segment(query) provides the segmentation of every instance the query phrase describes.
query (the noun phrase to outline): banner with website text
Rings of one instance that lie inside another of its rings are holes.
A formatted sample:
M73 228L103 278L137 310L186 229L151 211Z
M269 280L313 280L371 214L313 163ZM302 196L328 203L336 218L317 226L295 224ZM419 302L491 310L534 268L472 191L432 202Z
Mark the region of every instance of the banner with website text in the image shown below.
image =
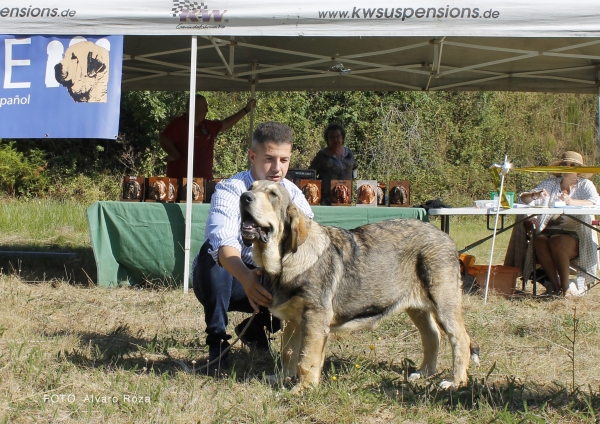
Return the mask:
M457 36L510 37L600 37L600 10L597 0L580 0L576 3L554 0L462 0L451 2L444 0L358 0L350 2L343 0L305 0L301 2L276 2L269 0L148 0L142 2L114 0L92 1L58 0L35 0L27 4L20 0L0 0L0 31L6 34L73 34L172 35L185 34L216 35L363 36Z
M123 45L123 36L24 36L0 35L0 138L95 138L116 139L118 131L120 104Z

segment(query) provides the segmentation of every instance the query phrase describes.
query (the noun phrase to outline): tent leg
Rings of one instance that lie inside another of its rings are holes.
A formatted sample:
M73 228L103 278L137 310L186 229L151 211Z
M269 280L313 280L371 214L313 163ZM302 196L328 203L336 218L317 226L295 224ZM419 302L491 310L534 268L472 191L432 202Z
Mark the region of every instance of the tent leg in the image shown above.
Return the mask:
M195 110L196 81L197 65L197 36L191 36L191 53L190 76L189 109L188 146L187 181L193 181L194 144ZM186 211L185 232L183 281L184 293L188 293L189 289L190 269L189 271L191 240L192 218L192 190L193 184L187 184L186 197Z

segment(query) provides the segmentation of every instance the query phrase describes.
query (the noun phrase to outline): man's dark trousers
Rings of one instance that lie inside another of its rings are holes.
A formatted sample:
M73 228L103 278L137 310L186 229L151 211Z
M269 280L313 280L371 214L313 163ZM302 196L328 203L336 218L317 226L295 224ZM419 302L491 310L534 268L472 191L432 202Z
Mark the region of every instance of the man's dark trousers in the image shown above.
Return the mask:
M211 246L208 239L201 248L192 271L193 288L196 296L204 308L207 335L206 342L209 347L219 347L222 341L227 341L232 337L225 332L228 322L227 312L234 311L254 313L241 283L222 267L218 265L208 251ZM265 326L269 331L276 332L280 327L280 322L275 316L271 319L267 309L261 307L261 312L256 316L247 332L248 335L263 333ZM246 264L250 269L256 266Z

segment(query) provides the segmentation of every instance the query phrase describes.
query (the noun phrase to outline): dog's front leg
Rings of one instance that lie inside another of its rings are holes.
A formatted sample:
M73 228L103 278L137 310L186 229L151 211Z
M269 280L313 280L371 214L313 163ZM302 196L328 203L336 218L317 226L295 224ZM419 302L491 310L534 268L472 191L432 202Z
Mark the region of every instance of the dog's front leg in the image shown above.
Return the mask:
M294 321L286 321L281 344L282 348L283 372L284 377L297 377L298 364L300 355L302 336L302 326Z
M300 350L300 360L297 367L299 381L292 391L294 393L299 393L304 389L319 383L324 359L325 347L329 332L329 323L330 319L324 313L312 311L306 313L303 321L302 338Z

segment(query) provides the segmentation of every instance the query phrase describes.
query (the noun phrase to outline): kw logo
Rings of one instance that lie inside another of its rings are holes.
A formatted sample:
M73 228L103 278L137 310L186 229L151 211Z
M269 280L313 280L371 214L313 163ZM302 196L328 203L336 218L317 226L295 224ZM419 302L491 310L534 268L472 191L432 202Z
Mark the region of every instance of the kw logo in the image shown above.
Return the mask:
M181 22L210 22L211 18L216 22L222 22L225 14L228 10L213 10L209 11L206 2L202 1L201 2L186 0L173 0L173 4L172 13L173 17L179 16Z

